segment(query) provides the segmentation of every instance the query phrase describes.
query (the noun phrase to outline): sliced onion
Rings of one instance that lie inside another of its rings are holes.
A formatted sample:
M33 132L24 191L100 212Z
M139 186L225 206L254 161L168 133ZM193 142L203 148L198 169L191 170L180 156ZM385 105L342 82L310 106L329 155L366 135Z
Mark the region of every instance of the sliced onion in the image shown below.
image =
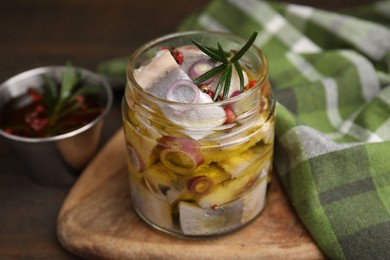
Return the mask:
M131 166L134 167L135 170L139 172L143 172L145 169L145 164L142 159L142 158L138 152L134 147L128 140L126 143L126 145L130 161Z
M187 175L192 173L198 166L204 162L203 156L198 149L199 144L195 141L189 138L169 136L165 136L159 139L160 153L160 161L170 170L174 173L180 175Z
M199 89L192 81L188 80L179 80L174 83L174 84L170 86L167 92L166 98L171 101L185 103L198 103L200 94L200 90Z
M181 150L175 149L164 149L160 154L160 158L164 165L170 170L177 174L181 175L185 175L190 174L196 169L197 165L196 159L194 157L187 153Z
M214 68L215 66L215 64L209 60L207 59L203 59L195 62L190 68L188 72L189 77L193 80L194 80L208 71ZM211 84L214 79L215 78L211 78L201 83L202 84L207 85Z
M215 185L213 181L210 177L204 176L196 176L188 180L187 185L188 190L192 191L190 192L196 195L203 195L209 193Z

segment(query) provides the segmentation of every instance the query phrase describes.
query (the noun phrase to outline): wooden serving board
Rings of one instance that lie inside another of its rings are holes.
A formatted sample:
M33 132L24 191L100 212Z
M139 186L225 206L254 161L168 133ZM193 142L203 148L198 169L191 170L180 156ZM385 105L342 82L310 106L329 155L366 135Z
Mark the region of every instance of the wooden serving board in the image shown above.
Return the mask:
M262 214L248 225L237 231L226 235L196 240L186 240L174 238L153 229L143 222L136 214L131 205L128 181L126 170L126 153L123 133L120 129L85 170L79 178L66 199L59 214L57 222L57 231L58 239L65 249L81 257L93 259L99 258L122 259L219 259L323 259L323 255L295 214L282 190L277 178L275 175L268 191L267 204Z

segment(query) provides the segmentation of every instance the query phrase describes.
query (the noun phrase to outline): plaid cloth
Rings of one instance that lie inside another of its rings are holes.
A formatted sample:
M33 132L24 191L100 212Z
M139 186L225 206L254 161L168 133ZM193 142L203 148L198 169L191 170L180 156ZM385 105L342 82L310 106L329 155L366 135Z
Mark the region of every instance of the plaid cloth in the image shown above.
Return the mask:
M278 105L277 110L275 156L275 168L292 203L302 221L325 254L332 259L390 259L390 66L390 31L388 27L390 19L390 1L379 2L367 7L341 11L336 13L303 6L256 0L214 0L203 10L185 20L179 30L205 29L209 30L228 31L246 38L255 30L260 32L255 44L264 51L270 62L270 79Z

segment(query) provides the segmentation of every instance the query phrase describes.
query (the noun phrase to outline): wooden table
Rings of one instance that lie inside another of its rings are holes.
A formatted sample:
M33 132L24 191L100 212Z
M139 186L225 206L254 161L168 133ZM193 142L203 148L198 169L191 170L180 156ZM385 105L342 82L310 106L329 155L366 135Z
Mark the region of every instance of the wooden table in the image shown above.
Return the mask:
M52 65L62 65L70 60L75 65L94 70L99 62L115 57L127 56L140 44L157 36L175 31L177 25L188 15L204 7L210 1L206 0L187 1L177 0L158 1L154 0L71 0L63 1L41 0L2 0L0 4L0 82L16 74L34 67ZM29 169L24 167L7 144L0 137L0 258L73 259L77 257L64 250L59 243L56 234L56 221L59 210L71 187L44 187L33 182L28 178ZM115 102L104 130L102 145L120 128L120 116L119 103L122 96L122 88L115 91ZM352 6L362 3L373 2L366 0L357 1L319 0L314 2L309 0L291 1L292 2L316 6L327 9Z

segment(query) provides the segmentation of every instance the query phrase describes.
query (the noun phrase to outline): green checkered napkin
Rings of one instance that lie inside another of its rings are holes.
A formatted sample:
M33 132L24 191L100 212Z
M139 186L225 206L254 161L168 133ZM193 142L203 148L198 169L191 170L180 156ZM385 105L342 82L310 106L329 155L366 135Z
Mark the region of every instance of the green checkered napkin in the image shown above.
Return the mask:
M180 30L206 29L232 32L247 39L253 31L260 31L255 44L265 52L270 64L270 80L278 102L277 113L275 163L276 170L293 205L303 222L325 254L332 259L390 259L390 73L389 69L390 31L386 24L390 22L390 1L380 2L368 7L335 13L302 6L255 0L214 0L201 12L190 17L181 25Z

